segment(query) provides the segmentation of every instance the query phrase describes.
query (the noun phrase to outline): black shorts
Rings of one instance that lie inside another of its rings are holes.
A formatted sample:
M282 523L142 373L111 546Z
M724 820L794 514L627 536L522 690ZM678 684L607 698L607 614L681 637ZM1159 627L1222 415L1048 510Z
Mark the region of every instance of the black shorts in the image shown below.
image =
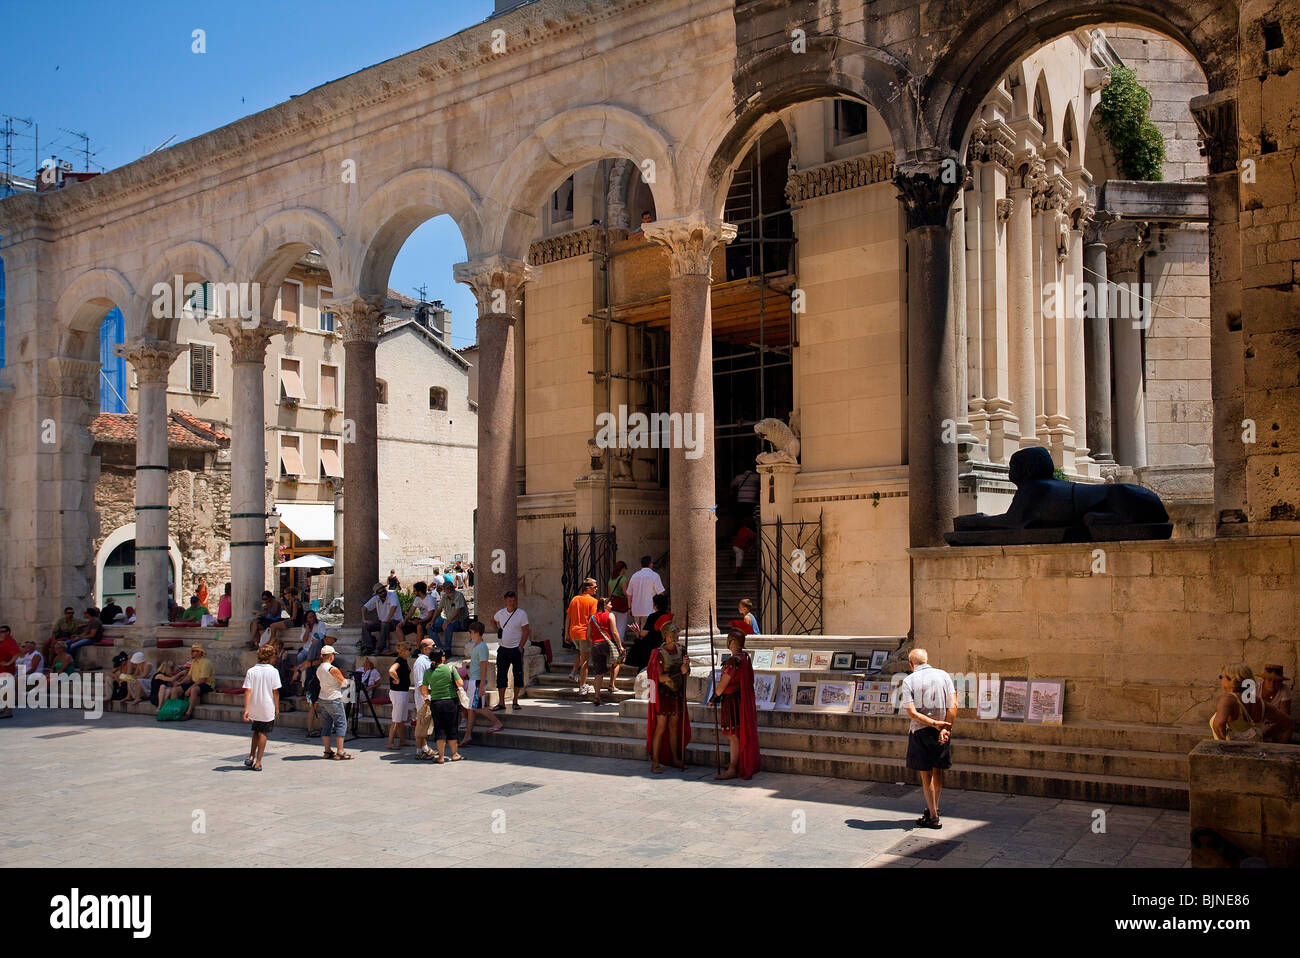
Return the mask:
M433 730L432 739L437 740L454 740L458 739L459 713L459 702L455 699L434 699L431 704L431 710L433 721Z
M504 648L499 646L497 650L496 669L496 680L498 690L505 690L508 685L509 672L513 670L515 688L522 689L524 685L523 664L523 651L521 647L511 648Z
M933 727L925 727L909 734L906 764L907 768L920 771L929 771L937 769L948 769L951 765L951 741L940 744L940 731Z
M602 677L609 672L611 647L608 641L601 640L593 643L589 663L590 674L594 677Z
M250 721L252 733L268 734L274 729L274 720L269 721Z
M209 694L213 691L212 686L206 683L199 683L198 686L201 694ZM191 682L183 682L181 685L182 692L188 694L190 690L196 683Z

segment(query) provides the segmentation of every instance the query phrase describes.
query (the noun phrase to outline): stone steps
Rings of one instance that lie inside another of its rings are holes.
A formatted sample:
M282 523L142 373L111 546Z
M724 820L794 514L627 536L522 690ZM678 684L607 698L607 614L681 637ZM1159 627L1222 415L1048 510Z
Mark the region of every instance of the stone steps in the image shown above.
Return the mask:
M1188 807L1187 784L1151 778L1119 776L955 763L944 777L945 787L990 791L1104 803L1117 803L1177 809ZM767 748L763 748L763 769L767 771L869 781L917 783L917 774L906 769L903 758L850 756ZM646 761L644 737L629 739L555 731L517 728L512 725L502 732L483 738L477 746L506 747ZM695 741L687 749L689 764L708 766L714 764L714 744Z

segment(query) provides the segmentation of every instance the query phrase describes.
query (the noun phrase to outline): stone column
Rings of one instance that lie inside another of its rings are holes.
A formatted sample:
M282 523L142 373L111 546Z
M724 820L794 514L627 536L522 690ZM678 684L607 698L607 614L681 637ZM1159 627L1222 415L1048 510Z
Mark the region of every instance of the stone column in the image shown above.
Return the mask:
M956 442L959 460L967 460L978 443L972 432L969 413L968 342L968 315L966 273L966 249L965 190L964 186L958 192L953 208L950 238L949 319L953 331L954 347L955 379L954 405Z
M259 605L261 592L265 590L266 534L266 483L264 368L265 353L271 338L286 327L281 322L265 322L247 327L237 318L229 317L209 321L213 331L229 337L232 348L233 376L231 403L232 410L230 535L232 598L232 627L246 626Z
M1238 234L1240 210L1238 156L1238 125L1236 99L1230 90L1194 97L1189 105L1202 135L1208 172L1211 369L1213 412L1214 508L1221 535L1247 520L1246 445L1241 441L1245 414L1242 326L1241 247Z
M506 591L516 589L519 565L518 556L516 453L516 332L522 312L523 286L538 274L534 268L520 261L497 255L459 264L454 269L455 280L471 287L478 305L479 376L478 381L477 519L473 558L476 574L475 595L479 610L490 610Z
M1043 162L1035 153L1026 152L1017 155L1010 193L1010 211L1007 232L1009 372L1012 405L1018 426L1019 448L1037 445L1036 429L1037 413L1034 291L1033 286L1033 192L1043 170Z
M671 592L678 621L706 622L710 606L716 607L716 567L714 422L710 263L716 247L735 238L736 228L697 211L683 218L659 221L644 227L644 237L667 247L669 256L670 322L670 359L669 414L681 414L684 429L689 416L698 446L692 459L682 447L669 449L669 529Z
M148 338L117 347L115 353L129 361L138 375L135 501L136 522L135 557L137 630L146 638L152 638L155 626L167 621L166 589L170 564L168 545L169 515L169 484L168 415L166 391L170 370L177 356L186 351L185 347ZM176 601L183 606L187 604L179 580L176 586Z
M334 539L333 556L334 564L331 587L334 597L343 596L346 585L344 566L346 553L345 546L346 529L345 520L344 479L336 477L333 481L334 503Z
M1091 464L1087 442L1086 352L1083 289L1083 231L1087 228L1095 209L1085 202L1078 205L1072 210L1068 244L1068 258L1065 271L1067 290L1064 298L1068 311L1066 317L1067 402L1065 406L1073 436L1073 455L1076 471L1086 471Z
M334 300L328 306L335 312L345 352L344 384L344 421L343 463L349 496L345 506L343 525L344 565L344 629L360 629L363 607L379 574L379 497L377 467L376 351L383 320L383 298L376 296Z
M1112 447L1111 360L1107 250L1102 231L1113 218L1105 211L1098 211L1085 230L1083 257L1084 281L1089 292L1085 323L1086 437L1093 460L1100 464L1114 463Z
M1128 309L1117 310L1122 315L1111 317L1114 361L1115 419L1117 431L1117 457L1122 465L1138 468L1147 465L1145 402L1142 347L1144 318L1148 316L1151 305L1135 297L1128 296ZM1134 236L1123 241L1120 253L1121 263L1127 262L1127 267L1120 265L1117 270L1120 278L1129 273L1135 278L1140 275L1138 265L1146 245L1145 224L1136 224Z
M989 462L1006 463L1019 444L1009 376L1009 341L1007 299L1006 225L1012 210L1012 201L1005 195L1013 155L1009 145L1010 133L1000 126L990 138L989 158L980 171L981 223L981 243L983 370L984 407L987 417L987 447Z
M954 419L956 395L955 332L947 317L951 251L950 210L964 179L959 164L952 158L945 161L918 162L899 167L894 178L906 215L908 252L908 403L909 535L911 547L943 546L943 533L949 530L958 505L958 465L955 444L943 443L944 421Z

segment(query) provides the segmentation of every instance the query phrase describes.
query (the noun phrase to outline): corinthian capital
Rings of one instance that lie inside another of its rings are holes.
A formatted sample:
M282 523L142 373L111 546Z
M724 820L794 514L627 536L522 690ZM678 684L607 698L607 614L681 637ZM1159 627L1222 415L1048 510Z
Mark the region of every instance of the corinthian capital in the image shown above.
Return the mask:
M643 226L642 230L646 238L668 248L670 259L670 278L697 275L709 276L712 255L719 245L731 242L737 234L737 227L698 211L681 218L659 221Z
M326 301L325 307L336 314L338 322L338 329L345 346L351 343L376 344L383 325L383 310L385 303L384 297L379 296L345 298Z
M903 164L896 169L894 183L905 209L908 230L934 226L947 226L951 207L963 185L964 171L954 156L945 159Z
M255 325L245 325L245 321L237 317L225 317L209 320L209 327L215 332L226 336L230 339L232 347L232 360L234 364L255 363L259 364L264 362L266 350L272 337L284 331L287 327L286 323L279 321L262 322Z
M1222 90L1194 97L1188 104L1201 134L1201 152L1206 157L1209 174L1231 173L1237 168L1239 147L1238 136L1237 99L1231 90Z
M522 302L523 286L540 275L538 269L522 261L498 255L493 255L454 265L454 280L470 287L478 304L480 318L497 317L512 322L518 317Z
M120 344L114 347L114 355L127 359L136 372L140 385L166 385L171 367L176 357L187 351L187 347L168 342L161 342L152 337L143 337L128 344Z

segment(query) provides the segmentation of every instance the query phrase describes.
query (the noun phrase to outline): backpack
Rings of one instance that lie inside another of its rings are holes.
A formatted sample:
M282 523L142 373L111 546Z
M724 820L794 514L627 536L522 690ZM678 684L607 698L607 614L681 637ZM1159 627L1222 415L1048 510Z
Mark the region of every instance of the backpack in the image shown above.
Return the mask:
M183 719L188 706L188 700L184 698L177 698L164 701L157 711L156 721L177 721Z

